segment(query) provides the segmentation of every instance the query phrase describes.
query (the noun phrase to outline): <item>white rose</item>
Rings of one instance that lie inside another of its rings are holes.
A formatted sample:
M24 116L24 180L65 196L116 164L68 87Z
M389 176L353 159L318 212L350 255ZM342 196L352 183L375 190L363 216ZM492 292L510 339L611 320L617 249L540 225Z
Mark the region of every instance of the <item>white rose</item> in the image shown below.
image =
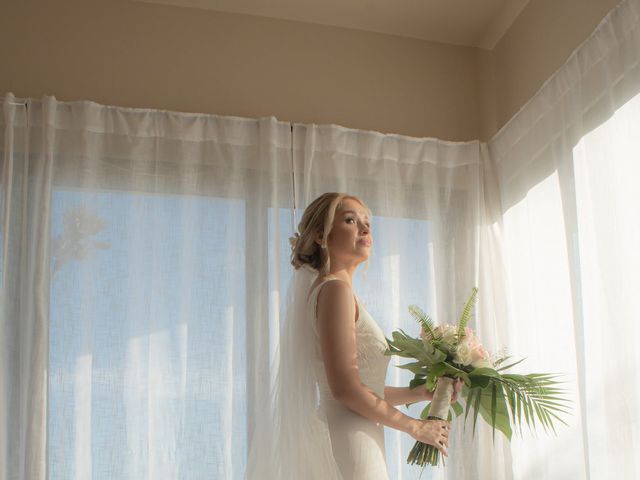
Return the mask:
M489 354L480 343L476 343L471 349L471 355L470 353L471 361L471 365L475 368L491 368L492 365L489 359Z
M472 360L472 350L468 343L463 341L457 348L454 357L454 361L465 366L469 365Z
M456 336L457 330L454 326L448 325L442 325L437 327L442 337L442 341L446 343L453 344Z
M493 366L490 361L482 359L480 360L471 362L471 366L474 368L493 368Z

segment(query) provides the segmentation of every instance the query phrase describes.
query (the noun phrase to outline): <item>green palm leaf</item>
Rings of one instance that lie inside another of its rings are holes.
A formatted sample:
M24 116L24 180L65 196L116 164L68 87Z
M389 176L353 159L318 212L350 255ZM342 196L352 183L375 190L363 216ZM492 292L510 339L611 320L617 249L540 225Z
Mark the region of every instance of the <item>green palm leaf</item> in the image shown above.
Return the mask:
M478 414L492 427L495 440L495 430L500 430L507 438L511 440L513 425L522 435L522 424L526 423L529 428L533 430L538 422L549 433L556 433L553 421L557 420L566 425L566 423L560 416L569 413L568 407L569 401L562 396L565 392L561 389L554 387L557 383L555 376L548 374L532 374L526 375L506 374L502 375L494 371L480 382L478 377L470 376L473 387L463 389L463 397L465 401L465 425L468 415L473 411L473 434L475 430ZM482 376L482 372L479 368L477 375Z
M568 406L569 401L562 396L565 392L561 389L551 386L558 383L553 375L547 374L535 374L525 375L503 374L499 380L503 387L513 422L522 430L523 418L529 428L534 429L537 421L542 425L545 431L556 433L552 420L555 419L566 425L560 414L569 414Z
M495 379L491 379L489 386L483 390L480 408L480 413L485 421L492 427L493 440L495 441L495 431L499 429L510 441L512 437L512 429L506 401L504 391L500 382Z

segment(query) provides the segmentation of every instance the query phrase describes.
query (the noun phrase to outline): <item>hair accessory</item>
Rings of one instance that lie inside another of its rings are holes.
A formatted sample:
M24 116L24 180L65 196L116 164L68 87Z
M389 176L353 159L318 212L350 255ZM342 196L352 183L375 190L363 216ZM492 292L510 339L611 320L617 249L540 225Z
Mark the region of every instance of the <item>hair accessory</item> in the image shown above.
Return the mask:
M289 237L289 242L292 248L295 248L297 244L297 242L300 237L299 233L297 232L295 232L293 236Z

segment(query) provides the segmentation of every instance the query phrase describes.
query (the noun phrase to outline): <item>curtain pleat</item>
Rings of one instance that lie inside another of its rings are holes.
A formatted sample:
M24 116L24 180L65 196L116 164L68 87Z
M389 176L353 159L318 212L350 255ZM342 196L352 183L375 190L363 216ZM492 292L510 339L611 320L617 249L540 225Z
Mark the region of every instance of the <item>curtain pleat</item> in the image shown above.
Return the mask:
M9 94L4 99L2 158L2 283L0 391L0 479L75 478L242 478L248 432L256 395L269 375L269 298L267 270L272 247L282 242L278 229L270 247L269 222L291 209L293 198L291 181L290 126L271 118L254 120L102 106L91 102L60 102L52 97L22 103ZM270 287L275 291L285 288L278 282Z
M296 204L302 209L324 191L345 191L360 197L373 212L372 232L375 240L368 266L355 274L354 287L372 315L387 334L399 328L417 335L420 330L406 308L412 304L418 305L439 323L455 323L473 287L480 287L480 314L470 325L483 334L488 348L500 347L506 339L503 328L496 329L496 322L505 323L504 317L496 312L505 312L503 293L504 268L499 249L492 248L501 228L494 223L501 215L495 172L486 161L486 147L477 142L457 143L359 131L336 126L294 125L294 173L297 180ZM460 418L454 425L447 468L434 470L430 478L511 478L509 452L501 437L492 445L490 428L480 427L474 440L470 439ZM410 436L386 429L386 447L390 478L419 478L420 469L406 464L406 457L414 442ZM394 367L398 362L392 360L387 379L389 385L406 386L412 377L411 373ZM424 403L409 407L410 415L419 416Z
M507 292L511 329L509 344L513 351L528 357L527 364L541 371L561 372L573 407L567 426L560 426L557 437L527 435L512 442L513 466L517 478L636 478L640 472L634 453L639 447L640 416L634 406L640 403L637 368L640 362L635 343L637 328L633 313L634 293L640 286L634 271L640 267L639 236L635 211L640 202L636 184L640 174L637 159L640 118L640 1L628 0L620 3L517 115L488 144L490 159L495 162L502 205L503 246L509 285Z

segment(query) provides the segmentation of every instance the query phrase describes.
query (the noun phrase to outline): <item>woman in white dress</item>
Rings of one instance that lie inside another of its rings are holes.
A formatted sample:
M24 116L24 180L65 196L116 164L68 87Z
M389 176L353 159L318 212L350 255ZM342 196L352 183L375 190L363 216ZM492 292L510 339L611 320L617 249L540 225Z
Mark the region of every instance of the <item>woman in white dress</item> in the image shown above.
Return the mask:
M387 480L383 425L406 432L415 439L433 445L445 454L448 443L448 423L443 421L413 419L394 406L431 399L431 395L423 388L389 387L384 385L389 357L384 355L387 345L383 332L352 291L352 277L357 266L368 259L373 241L368 207L357 197L339 193L325 193L312 202L304 212L295 236L291 238L293 265L296 269L293 288L290 293L287 319L280 338L280 361L276 387L270 399L271 411L260 416L252 445L247 474L248 479Z

